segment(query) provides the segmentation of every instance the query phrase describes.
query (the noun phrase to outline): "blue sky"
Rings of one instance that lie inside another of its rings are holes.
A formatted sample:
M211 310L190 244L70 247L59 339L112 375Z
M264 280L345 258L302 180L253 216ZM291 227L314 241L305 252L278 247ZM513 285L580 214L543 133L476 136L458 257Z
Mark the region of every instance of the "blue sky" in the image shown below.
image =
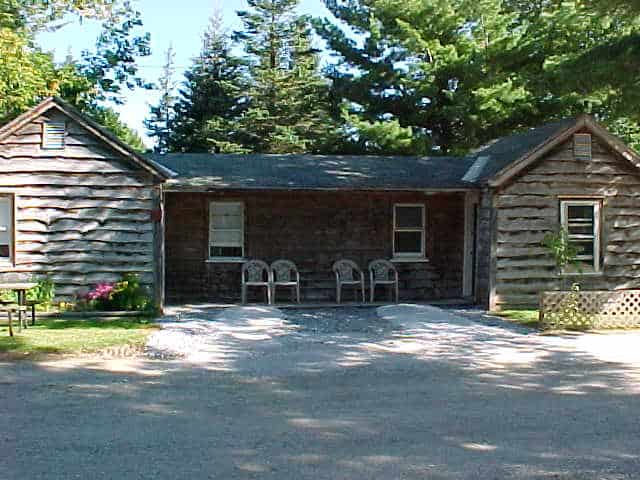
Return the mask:
M152 35L152 55L139 61L142 76L147 80L155 81L160 73L166 51L171 43L176 53L177 72L181 72L191 64L191 60L199 52L201 44L201 36L207 25L209 17L217 6L222 9L226 24L232 29L241 26L234 12L247 7L245 0L137 0L133 3L142 14L145 28ZM92 48L99 32L99 25L95 22L85 22L81 24L74 22L55 32L41 34L38 39L43 49L55 52L56 59L62 61L70 50L77 58L82 50ZM148 112L148 104L156 102L157 92L137 90L127 94L125 105L118 108L124 121L142 135L148 143L142 122ZM299 12L316 16L325 16L330 15L320 0L301 0Z

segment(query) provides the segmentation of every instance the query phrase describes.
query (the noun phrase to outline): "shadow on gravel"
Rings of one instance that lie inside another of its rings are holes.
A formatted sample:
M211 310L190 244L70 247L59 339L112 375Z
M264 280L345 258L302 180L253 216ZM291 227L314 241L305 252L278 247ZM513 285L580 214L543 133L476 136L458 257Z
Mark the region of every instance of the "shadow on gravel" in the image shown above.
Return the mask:
M603 361L571 350L566 344L542 344L536 336L524 335L474 323L422 325L399 329L381 323L382 333L363 337L362 324L348 315L329 318L321 312L308 319L292 312L296 326L285 336L262 341L238 338L230 333L219 338L221 350L234 351L221 370L206 364L159 361L108 363L94 361L40 364L0 364L0 447L11 454L0 461L0 478L182 479L187 478L246 479L396 479L421 480L496 479L613 480L634 478L640 470L638 372L627 365Z

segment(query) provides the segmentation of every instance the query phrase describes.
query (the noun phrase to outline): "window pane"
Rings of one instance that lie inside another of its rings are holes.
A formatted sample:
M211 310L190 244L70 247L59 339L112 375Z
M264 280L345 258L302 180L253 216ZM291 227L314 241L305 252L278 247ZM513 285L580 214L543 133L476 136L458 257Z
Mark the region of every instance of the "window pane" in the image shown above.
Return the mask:
M217 228L222 229L242 229L243 217L240 215L224 215L216 214L212 216L212 225L215 230Z
M396 206L396 228L416 228L421 229L423 226L423 207L412 207Z
M213 228L232 229L243 229L243 204L215 202L211 204L211 225Z
M422 254L422 232L395 232L395 253L409 253Z
M594 224L569 224L567 228L569 235L594 235Z
M5 197L4 198L0 197L0 258L10 258L10 249L12 234L12 223L11 201Z
M241 246L243 243L243 238L242 231L236 230L214 230L211 234L211 242L216 245L227 246Z
M241 247L222 247L210 246L210 257L242 257L243 253Z
M567 209L568 213L568 222L577 221L583 221L594 222L594 207L591 205L569 205Z
M578 250L578 256L589 256L593 257L594 253L594 242L591 240L583 241L575 240L571 240L571 242Z
M211 210L214 215L233 215L237 216L242 215L243 209L243 204L218 202L214 202L211 206Z

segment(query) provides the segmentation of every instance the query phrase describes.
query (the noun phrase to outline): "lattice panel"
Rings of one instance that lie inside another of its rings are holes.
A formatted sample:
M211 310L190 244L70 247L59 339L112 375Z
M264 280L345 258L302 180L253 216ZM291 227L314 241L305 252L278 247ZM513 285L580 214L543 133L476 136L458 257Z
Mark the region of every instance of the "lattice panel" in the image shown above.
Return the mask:
M541 322L545 328L575 328L582 329L595 328L600 329L633 328L640 327L640 290L622 290L620 291L590 291L568 292L542 292L540 300L540 306Z

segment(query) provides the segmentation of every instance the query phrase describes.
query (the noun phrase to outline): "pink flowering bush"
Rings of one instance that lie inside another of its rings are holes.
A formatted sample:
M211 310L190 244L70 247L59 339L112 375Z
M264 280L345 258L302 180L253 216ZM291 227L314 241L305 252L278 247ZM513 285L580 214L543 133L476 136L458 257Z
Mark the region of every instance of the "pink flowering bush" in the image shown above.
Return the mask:
M135 311L145 311L153 308L153 303L147 291L146 287L141 286L138 276L134 274L124 274L120 281L113 283L100 283L88 292L78 297L75 307L76 310L85 311L97 310L110 311L118 310Z
M99 300L106 301L110 300L111 295L114 289L114 285L107 283L100 283L92 290L87 293L84 297L89 301L95 301Z

